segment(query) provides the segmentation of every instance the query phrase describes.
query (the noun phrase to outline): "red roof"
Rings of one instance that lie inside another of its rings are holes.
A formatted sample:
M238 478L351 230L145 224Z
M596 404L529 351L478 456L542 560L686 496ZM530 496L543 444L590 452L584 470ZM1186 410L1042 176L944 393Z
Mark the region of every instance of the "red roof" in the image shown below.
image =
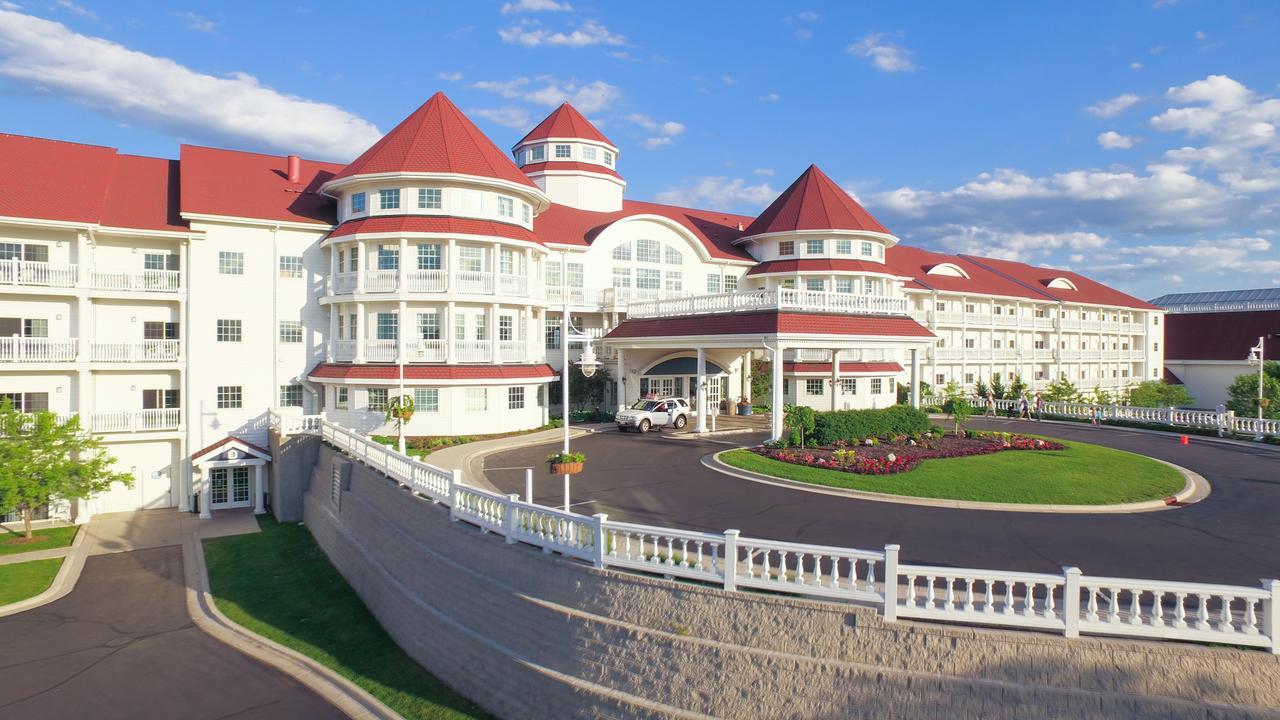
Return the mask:
M545 243L589 247L599 234L610 225L627 217L644 214L656 215L673 220L688 230L700 241L713 259L753 260L747 252L732 243L742 234L738 227L751 219L746 216L683 208L646 202L624 200L622 210L614 212L596 212L578 209L563 205L554 205L536 217L535 226L538 236Z
M1258 338L1280 331L1280 311L1243 311L1239 312L1189 313L1166 314L1165 319L1165 362L1184 360L1211 360L1243 362L1248 356L1250 348L1257 344ZM1266 346L1268 359L1275 355L1276 341L1268 341Z
M811 166L750 224L743 236L751 236L769 233L808 230L841 230L866 231L889 234L887 229L815 165Z
M227 436L195 452L190 456L192 459L200 457L214 450L233 442L237 442L266 456L271 457L269 451L255 444L234 436Z
M336 175L334 180L365 174L407 172L460 174L501 179L532 188L537 188L500 149L496 147L442 92L438 92L376 143Z
M747 276L774 273L815 272L856 272L877 273L890 275L895 274L894 270L883 264L868 261L814 258L806 259L775 260L759 263L746 272Z
M320 187L342 169L343 165L301 159L299 183L288 181L288 157L187 145L181 145L181 210L186 213L308 223L335 224L335 201L319 192Z
M961 293L969 293L1047 301L1053 300L1048 294L1025 285L962 256L947 255L909 246L898 245L886 250L886 262L895 274L913 277L917 286L925 289ZM929 274L929 270L945 263L956 265L967 274L968 278L937 274Z
M548 162L530 163L521 166L521 170L526 174L543 171L577 171L592 172L607 175L621 179L620 175L611 168L597 164L563 160L553 160Z
M866 373L895 373L903 371L903 367L897 362L845 362L841 361L839 372L843 374ZM832 364L829 362L784 362L783 367L785 373L819 373L830 374Z
M179 197L180 161L129 155L117 155L114 171L100 220L102 226L172 231L185 231L189 229L180 215Z
M875 336L917 338L933 338L933 334L913 319L903 316L866 316L814 313L781 312L775 311L715 314L671 318L627 319L609 333L606 338L630 338L753 334L805 334L851 336Z
M1051 298L1067 302L1116 306L1147 310L1161 310L1161 308L1070 271L1033 266L1025 263L966 255L959 256ZM1048 287L1049 282L1056 278L1066 278L1076 286L1077 290Z
M532 232L518 225L488 220L442 216L399 215L369 217L345 222L329 234L330 239L362 233L429 233L462 234L498 237L537 243L541 242Z
M558 377L556 371L547 364L465 365L404 365L405 380L482 380L487 379L542 380ZM323 363L312 369L308 377L320 379L363 380L399 380L399 366L391 364L347 364Z
M569 103L565 102L555 110L517 143L517 146L527 142L552 138L573 138L597 141L616 147L597 128Z

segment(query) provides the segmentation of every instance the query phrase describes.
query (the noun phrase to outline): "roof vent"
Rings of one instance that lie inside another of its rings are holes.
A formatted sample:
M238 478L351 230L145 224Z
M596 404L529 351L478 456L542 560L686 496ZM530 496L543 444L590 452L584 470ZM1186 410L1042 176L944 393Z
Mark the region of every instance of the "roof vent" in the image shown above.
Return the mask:
M287 176L289 181L295 183L299 182L300 178L300 157L296 155L289 155L287 159Z
M744 230L744 226L742 222L740 220L737 225L737 227L738 231L742 231Z

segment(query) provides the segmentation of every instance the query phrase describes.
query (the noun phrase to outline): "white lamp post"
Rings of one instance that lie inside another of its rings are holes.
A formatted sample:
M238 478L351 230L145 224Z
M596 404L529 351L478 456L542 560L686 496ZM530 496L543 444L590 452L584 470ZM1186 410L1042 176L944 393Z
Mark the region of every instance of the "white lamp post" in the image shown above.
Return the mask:
M585 378L593 377L600 364L593 350L590 337L573 327L570 320L567 266L567 253L562 253L561 264L561 281L563 304L563 310L561 339L562 353L562 370L561 375L563 430L563 452L567 454L570 450L569 367L569 343L574 342L583 342L584 347L577 365ZM564 489L564 509L567 513L570 509L570 475L566 473L563 477Z
M1260 337L1258 344L1250 349L1249 361L1251 365L1256 364L1258 368L1257 417L1258 421L1255 430L1255 441L1261 441L1263 437L1262 427L1263 413L1263 399L1265 356L1265 337Z

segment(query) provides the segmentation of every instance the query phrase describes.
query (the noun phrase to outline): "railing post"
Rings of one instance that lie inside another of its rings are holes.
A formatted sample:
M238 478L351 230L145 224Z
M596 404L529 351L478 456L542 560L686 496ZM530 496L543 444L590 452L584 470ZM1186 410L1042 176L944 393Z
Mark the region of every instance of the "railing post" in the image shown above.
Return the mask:
M1075 638L1079 637L1081 570L1076 567L1064 567L1063 572L1065 580L1062 605L1064 617L1064 636L1070 638ZM1052 592L1051 587L1047 592Z
M508 503L506 508L507 512L504 525L506 542L513 545L516 541L515 534L518 518L518 511L516 505L519 501L519 497L516 493L507 495Z
M737 544L740 533L738 529L729 529L724 532L723 581L723 590L732 592L736 590L737 554Z
M533 503L533 469L528 467L525 471L525 502L531 504Z
M457 510L459 503L459 489L463 485L462 478L462 471L459 469L453 469L451 475L451 480L449 490L450 521L458 521Z
M900 546L896 544L885 545L885 562L884 569L885 575L883 587L883 616L885 622L895 622L897 618L898 590L897 578L898 574L898 562Z
M1270 594L1269 599L1264 600L1263 609L1263 631L1270 641L1269 649L1272 654L1280 654L1280 579L1263 580L1263 588L1269 590Z
M608 515L604 513L598 513L593 515L594 546L593 557L593 564L596 569L603 569L607 565L607 542L605 528L605 524L607 521Z

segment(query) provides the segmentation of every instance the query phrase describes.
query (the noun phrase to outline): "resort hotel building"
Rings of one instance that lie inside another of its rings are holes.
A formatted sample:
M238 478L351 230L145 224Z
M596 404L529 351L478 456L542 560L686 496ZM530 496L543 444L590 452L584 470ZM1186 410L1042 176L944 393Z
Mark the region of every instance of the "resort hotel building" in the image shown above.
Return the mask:
M84 519L92 513L171 506L204 514L226 507L263 507L270 470L267 410L319 415L360 432L388 431L385 409L403 385L417 409L405 432L411 436L503 433L541 426L557 402L562 342L570 342L575 362L586 335L609 377L606 405L618 407L652 395L689 397L699 410L696 424L750 393L751 359L772 360L773 392L761 404L801 403L822 409L885 407L896 402L897 386L955 382L968 387L997 373L1039 388L1064 375L1082 390L1114 390L1162 375L1163 310L1070 271L907 247L814 165L809 167L758 217L626 200L621 150L574 108L565 103L504 153L442 94L436 94L349 165L183 144L177 160L124 155L111 148L0 134L0 392L21 410L78 414L137 481L62 511Z

